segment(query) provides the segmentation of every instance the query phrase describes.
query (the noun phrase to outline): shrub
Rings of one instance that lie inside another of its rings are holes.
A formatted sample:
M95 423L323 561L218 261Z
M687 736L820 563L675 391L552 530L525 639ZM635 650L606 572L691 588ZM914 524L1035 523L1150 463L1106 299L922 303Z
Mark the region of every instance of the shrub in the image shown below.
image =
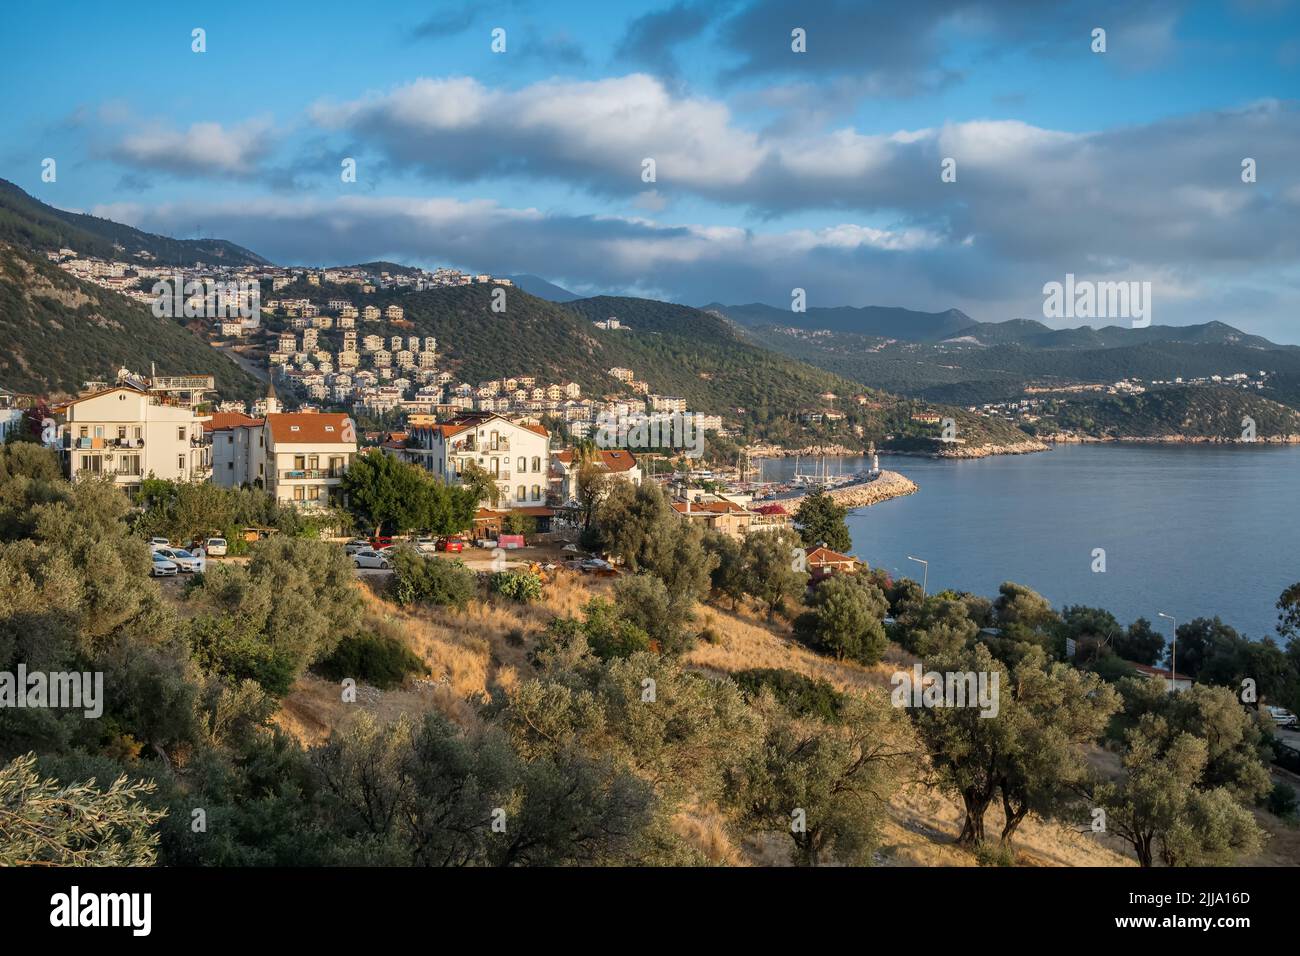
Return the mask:
M477 594L477 576L459 560L451 561L425 557L408 549L398 549L391 558L394 574L389 590L397 603L404 605L419 603L460 607L464 606Z
M1296 792L1286 783L1279 782L1274 784L1264 802L1265 809L1270 813L1280 818L1286 819L1297 815L1298 803Z
M341 680L349 677L386 690L400 685L407 675L428 673L426 666L404 643L390 636L365 633L344 638L332 654L318 663L314 669L330 680Z
M531 571L513 571L495 572L490 579L490 587L493 592L509 599L522 603L532 602L541 596L543 589L543 582L540 576Z
M835 722L838 718L846 698L827 681L814 679L790 670L773 668L761 668L737 672L732 676L748 699L755 699L763 688L770 688L778 702L793 715L801 717L812 717L828 722Z

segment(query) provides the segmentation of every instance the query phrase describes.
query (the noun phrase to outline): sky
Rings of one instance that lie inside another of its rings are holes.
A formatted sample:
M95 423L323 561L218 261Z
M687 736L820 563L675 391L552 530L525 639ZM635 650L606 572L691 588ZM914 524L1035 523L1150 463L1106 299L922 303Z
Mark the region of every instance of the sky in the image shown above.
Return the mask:
M280 264L342 264L381 259L505 275L531 272L581 294L638 294L692 304L764 302L787 308L800 288L808 306L883 305L934 311L957 308L982 322L1031 317L1061 327L1081 320L1044 317L1044 284L1075 280L1151 282L1151 318L1157 325L1221 321L1280 342L1300 344L1300 0L987 2L952 0L718 0L598 3L484 0L444 3L67 3L6 8L0 33L0 174L43 201L172 236L228 238ZM55 159L55 181L42 179L43 160Z

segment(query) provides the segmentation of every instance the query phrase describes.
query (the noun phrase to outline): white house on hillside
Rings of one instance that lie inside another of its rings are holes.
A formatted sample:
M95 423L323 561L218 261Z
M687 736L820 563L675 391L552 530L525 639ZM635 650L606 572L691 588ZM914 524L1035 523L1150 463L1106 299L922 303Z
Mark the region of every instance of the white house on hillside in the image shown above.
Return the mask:
M499 490L498 508L542 507L546 501L550 465L550 433L541 425L513 421L495 413L474 412L464 414L444 423L410 429L401 447L385 449L420 466L450 484L459 484L462 472L472 462L483 468L495 480Z
M61 424L61 452L65 475L73 480L87 476L110 476L120 486L134 488L146 477L185 481L203 481L211 474L211 460L203 429L207 417L195 413L194 409L129 386L118 386L72 400L55 409Z

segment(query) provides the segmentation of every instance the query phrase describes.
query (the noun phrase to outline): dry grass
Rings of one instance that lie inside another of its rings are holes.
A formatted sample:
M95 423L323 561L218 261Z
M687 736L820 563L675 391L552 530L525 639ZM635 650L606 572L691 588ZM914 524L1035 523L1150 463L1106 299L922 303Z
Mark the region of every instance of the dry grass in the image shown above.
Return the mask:
M429 666L430 678L389 692L361 686L357 704L342 704L338 685L310 675L301 679L284 701L276 722L308 745L320 743L358 705L386 720L438 710L467 729L477 728L476 705L496 689L510 689L528 672L526 654L553 617L578 614L588 599L608 591L610 583L560 570L548 584L540 601L526 606L498 600L476 601L467 608L400 608L362 584L369 621L398 636ZM880 693L889 687L889 674L911 666L912 657L894 647L882 662L870 667L819 656L790 638L788 621L769 622L752 606L733 612L706 605L698 611L698 625L712 629L719 639L717 644L700 643L683 658L692 669L718 677L753 668L783 668L824 680L843 691ZM959 803L932 788L914 782L894 795L876 861L885 866L975 866L975 855L955 845L963 818ZM673 831L715 865L788 866L792 844L783 832L740 837L729 829L726 817L715 807L688 806L671 819ZM1114 837L1074 831L1060 823L1027 818L1015 838L1017 866L1135 866L1127 845ZM1244 865L1295 865L1300 856L1300 830L1259 811L1256 817L1271 836L1263 851ZM1089 757L1095 767L1112 773L1119 767L1115 756L1097 748ZM987 812L986 829L992 838L1001 832L1002 813L995 805Z

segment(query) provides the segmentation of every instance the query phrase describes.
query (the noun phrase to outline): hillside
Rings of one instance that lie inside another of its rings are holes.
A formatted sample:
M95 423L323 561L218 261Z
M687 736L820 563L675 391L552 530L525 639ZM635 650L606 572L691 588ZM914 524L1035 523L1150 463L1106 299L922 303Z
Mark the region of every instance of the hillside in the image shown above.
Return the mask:
M266 264L267 260L244 248L228 241L215 239L175 239L145 232L123 224L88 215L63 211L36 199L11 182L0 179L0 240L38 250L74 249L83 256L189 267L197 262L234 266Z
M1035 431L1042 434L1060 430L1096 438L1162 438L1173 436L1214 441L1237 441L1241 439L1243 418L1248 416L1255 421L1257 439L1264 440L1287 436L1300 437L1300 412L1245 390L1210 386L1156 389L1140 395L1108 396L1094 399L1053 402L1044 411Z
M912 422L911 414L922 407L749 342L733 324L717 315L684 306L640 298L594 297L560 305L507 287L505 312L492 312L493 286L469 285L418 291L382 290L365 297L365 304L402 306L406 315L400 323L367 323L365 333L434 335L438 340L441 363L459 379L473 383L507 376L530 375L549 383L576 381L587 395L636 397L607 372L612 367L630 368L658 393L684 397L693 411L719 415L750 437L800 447L817 443L864 447L869 440L888 448L890 435L908 449L938 448L937 429ZM1028 436L1007 424L936 406L935 410L956 418L963 433L971 444L1015 444ZM325 302L334 297L355 295L355 291L323 282L318 286L299 281L281 290L281 295ZM628 328L602 331L591 323L617 315ZM274 330L282 319L270 318L267 325Z
M872 306L860 307L811 307L800 313L759 303L735 306L713 303L703 307L704 311L715 312L742 326L755 327L771 326L826 330L910 341L938 341L960 334L977 322L955 308L937 313L927 313L904 308Z
M1193 327L1154 327L1144 330L1067 330L1037 334L1026 328L1039 323L1018 322L982 325L966 331L971 334L940 343L888 342L879 337L768 326L744 329L744 334L755 343L860 382L921 399L966 405L1020 398L1027 385L1063 385L1079 383L1109 383L1132 377L1147 381L1264 371L1272 375L1269 397L1287 403L1295 400L1294 390L1286 385L1300 375L1300 348L1276 345L1253 337L1241 341L1241 333L1217 322ZM1028 341L1074 343L1048 347L1009 341L980 344L999 335L998 329ZM1111 343L1129 340L1131 344L1085 347L1079 344L1089 339ZM1143 341L1129 339L1127 333L1145 333L1157 328L1161 331Z
M74 396L86 380L111 378L122 365L146 373L153 362L160 374L214 374L221 398L250 398L259 393L255 381L226 357L172 319L158 319L142 304L76 279L24 249L0 241L0 386L19 392L49 393L52 397Z

